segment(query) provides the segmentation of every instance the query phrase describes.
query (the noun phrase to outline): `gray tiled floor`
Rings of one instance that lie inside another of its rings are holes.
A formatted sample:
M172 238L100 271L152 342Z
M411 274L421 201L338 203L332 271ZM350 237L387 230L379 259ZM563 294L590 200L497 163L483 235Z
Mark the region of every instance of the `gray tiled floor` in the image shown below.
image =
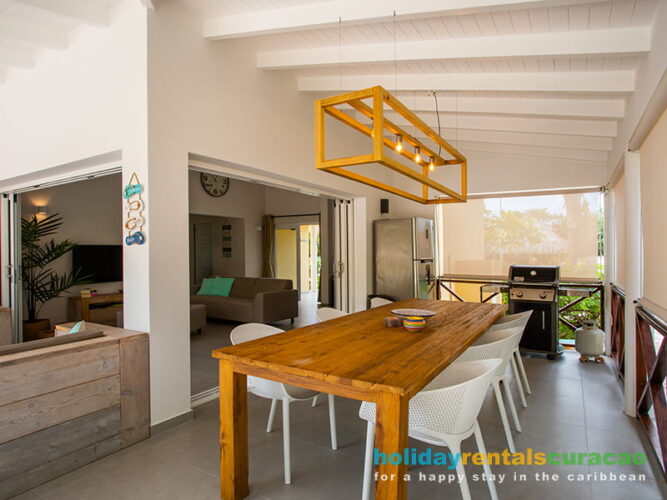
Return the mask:
M145 441L36 488L20 497L28 500L124 499L218 499L217 401L196 408L193 420L162 432ZM524 358L533 390L526 409L518 408L524 432L514 433L518 449L552 452L644 452L637 423L621 414L622 394L610 364L579 364L575 353L568 353L559 361L549 361L539 358ZM282 483L282 441L280 411L276 416L274 432L267 434L264 429L270 402L250 395L249 399L250 499L337 500L359 498L363 468L362 459L366 424L357 417L359 402L337 397L339 451L332 451L329 446L327 407L324 397L315 409L308 404L294 404L292 411L292 441L293 485L287 486ZM554 474L605 472L646 474L646 480L641 482L567 481L539 482L532 476L538 468L514 466L494 466L494 474L506 474L506 480L498 486L499 497L507 499L665 499L658 470L649 465L631 467L559 466L542 467L538 470ZM493 397L489 396L483 406L480 423L489 452L504 449L505 442ZM410 499L460 498L458 484L440 484L415 481L409 487ZM470 481L473 498L489 498L485 483ZM442 473L443 467L421 467L410 469L416 479L419 473ZM526 482L512 481L513 472L529 474ZM469 479L482 468L470 465L467 469ZM474 451L473 439L464 442L464 451ZM424 445L412 441L410 445L423 450Z
M211 356L211 351L215 349L230 345L229 335L232 329L240 324L235 322L208 319L202 333L198 335L191 335L190 347L191 351L191 394L197 394L218 386L217 371L217 362ZM273 325L285 330L310 324L316 322L315 311L318 306L315 295L311 293L303 293L299 305L299 314L293 326L289 320L279 321Z

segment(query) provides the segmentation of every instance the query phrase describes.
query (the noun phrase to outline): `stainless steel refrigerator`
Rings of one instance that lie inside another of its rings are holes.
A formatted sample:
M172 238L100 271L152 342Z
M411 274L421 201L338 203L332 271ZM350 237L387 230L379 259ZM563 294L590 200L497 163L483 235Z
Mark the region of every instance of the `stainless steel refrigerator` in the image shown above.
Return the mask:
M432 219L416 218L374 220L374 256L375 294L388 296L396 300L410 298L433 298L435 273L434 258L435 253L434 234L434 223Z

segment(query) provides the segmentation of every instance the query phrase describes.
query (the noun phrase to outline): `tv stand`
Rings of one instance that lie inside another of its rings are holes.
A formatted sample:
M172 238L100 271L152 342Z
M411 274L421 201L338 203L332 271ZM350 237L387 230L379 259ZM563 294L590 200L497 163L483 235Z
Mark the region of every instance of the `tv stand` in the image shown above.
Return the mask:
M70 321L80 321L80 320L112 326L116 326L116 313L123 308L123 293L102 293L89 297L74 296L69 298L69 311Z

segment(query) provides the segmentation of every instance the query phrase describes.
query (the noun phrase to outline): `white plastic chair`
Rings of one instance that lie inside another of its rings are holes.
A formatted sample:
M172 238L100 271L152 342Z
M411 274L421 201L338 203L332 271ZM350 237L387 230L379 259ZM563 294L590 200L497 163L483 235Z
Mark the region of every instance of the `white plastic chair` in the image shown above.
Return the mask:
M518 345L513 354L511 360L511 364L515 379L517 383L521 404L525 408L527 404L524 392L530 395L531 391L529 383L526 374L519 347ZM524 332L527 324L533 311L529 310L519 313L503 316L492 325L489 331L511 328L521 326Z
M379 297L372 297L370 300L370 307L371 309L389 304L392 304L394 301Z
M316 316L320 322L326 321L344 316L345 316L349 313L347 313L338 309L333 308L329 307L323 307L316 310Z
M255 395L273 400L272 402L266 431L271 433L277 401L282 399L284 461L284 476L285 484L291 484L290 426L289 410L291 402L312 400L321 393L315 391L252 376L247 376L248 390ZM247 323L233 329L230 335L231 341L234 345L276 334L285 333L281 329L267 325L256 323ZM337 439L334 401L333 396L329 394L329 414L332 449L337 450Z
M501 358L453 363L442 372L421 391L410 400L408 432L409 436L423 442L438 446L447 446L453 455L461 452L461 442L474 434L480 454L487 455L477 418L486 393L496 371L502 363ZM360 418L368 421L367 430L362 500L370 499L371 479L373 472L373 458L376 408L374 403L363 402L360 408ZM460 483L463 498L467 500L471 498L462 460L457 463L457 474L463 478ZM483 467L492 499L497 499L497 493L489 465L484 462Z
M458 358L456 362L497 358L502 359L502 363L496 369L492 382L493 387L507 441L510 452L515 453L516 451L501 391L499 386L502 381L516 430L521 432L521 427L509 386L505 378L507 369L514 350L520 341L522 332L521 326L507 329L491 331L486 333L477 342L483 341L484 343L475 344L471 346Z

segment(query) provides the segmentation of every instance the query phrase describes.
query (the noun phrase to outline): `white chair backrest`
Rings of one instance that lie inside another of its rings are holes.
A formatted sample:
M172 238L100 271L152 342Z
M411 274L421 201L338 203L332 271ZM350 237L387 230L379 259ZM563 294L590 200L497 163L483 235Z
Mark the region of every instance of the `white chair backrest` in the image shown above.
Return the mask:
M457 360L457 362L462 361L481 360L495 358L499 358L503 361L498 367L495 374L497 376L502 376L505 372L513 352L520 342L523 331L523 327L520 326L501 330L487 331L481 339L483 343L476 344L469 347Z
M525 328L530 318L533 311L530 310L519 313L502 316L491 326L490 330L502 330L518 326Z
M230 338L233 345L235 345L257 339L285 332L279 328L259 323L247 323L234 328L230 334ZM282 383L252 376L247 376L248 385L248 389L253 393L263 397L274 399L282 399L285 393Z
M370 308L374 308L393 303L393 301L384 298L378 297L374 297L370 299Z
M233 345L235 345L268 336L280 333L285 333L282 329L268 325L257 323L248 323L235 327L230 334L230 339Z
M316 315L319 321L321 322L337 318L347 315L347 313L343 311L333 308L328 307L324 307L316 310Z
M420 392L411 399L409 407L409 427L425 433L454 434L466 432L472 428L477 418L489 386L496 371L502 360L498 358L491 359L457 362L450 365Z

